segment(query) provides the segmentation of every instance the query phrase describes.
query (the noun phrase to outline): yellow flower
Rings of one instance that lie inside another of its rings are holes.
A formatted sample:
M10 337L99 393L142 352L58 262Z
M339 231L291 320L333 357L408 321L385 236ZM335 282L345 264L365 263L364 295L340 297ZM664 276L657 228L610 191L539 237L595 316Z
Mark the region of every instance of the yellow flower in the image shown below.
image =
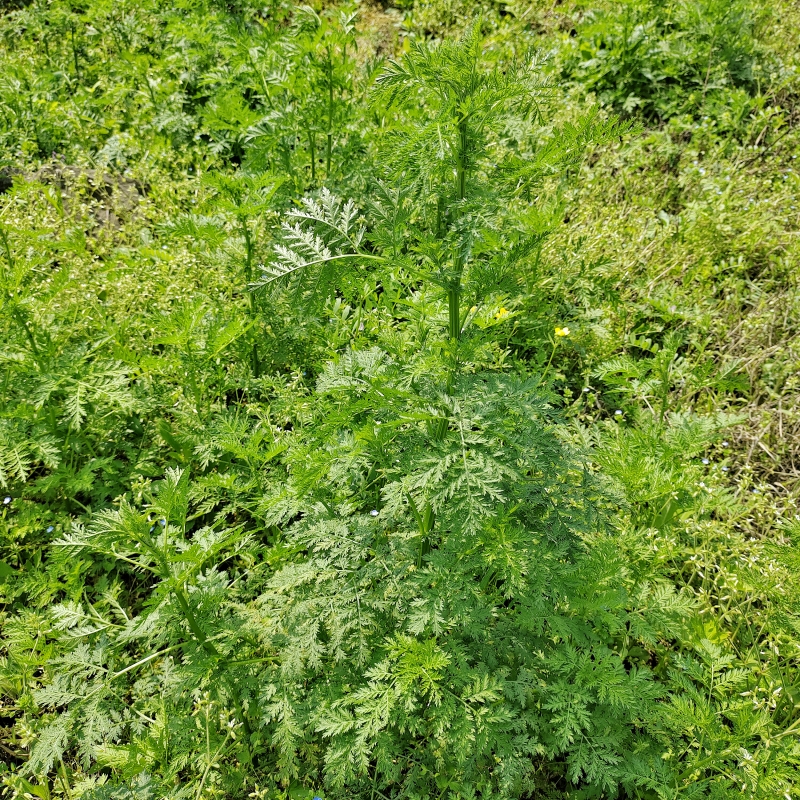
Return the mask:
M558 337L566 337L570 335L570 329L567 327L555 327L555 335Z
M494 315L496 320L502 320L506 318L510 313L505 307L501 307L499 311Z
M478 309L475 305L470 308L470 312L471 314L475 314L476 313Z

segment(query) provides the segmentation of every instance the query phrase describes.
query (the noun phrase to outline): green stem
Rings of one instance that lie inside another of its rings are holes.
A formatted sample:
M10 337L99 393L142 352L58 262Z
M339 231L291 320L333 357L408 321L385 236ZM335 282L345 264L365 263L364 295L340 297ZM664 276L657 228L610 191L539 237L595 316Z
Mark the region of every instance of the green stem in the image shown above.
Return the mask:
M78 54L75 41L75 28L74 24L70 26L71 36L72 49L74 60L74 64L76 75L76 79L79 84L81 79L78 57Z
M248 286L253 282L253 276L254 245L252 237L245 214L240 214L238 218L245 244L245 281ZM258 378L260 371L260 365L258 353L258 345L254 341L252 351L252 367L254 375ZM251 291L248 295L250 315L254 318L256 311L257 299L255 293Z
M38 123L38 115L35 113L32 100L33 96L33 92L25 85L25 90L28 91L27 100L28 98L28 108L32 127L38 150L42 153L44 152Z
M149 78L149 75L146 71L144 78L145 84L149 94L154 111L156 108L157 110L158 105L154 91L153 86Z
M775 739L779 739L783 737L797 732L798 727L800 727L800 719L798 719L782 732L773 737Z
M141 666L182 646L183 645L178 644L150 654L125 668L114 673L111 677L115 679L130 671L131 671Z
M670 370L670 364L667 364L664 368L660 377L661 384L660 389L661 393L658 426L660 430L663 429L664 420L667 412L669 400Z
M457 244L453 257L453 273L448 291L449 333L451 341L459 342L461 336L461 323L460 306L462 277L465 263L463 247ZM469 143L467 122L463 119L459 124L458 147L456 157L456 199L458 204L452 213L453 226L458 223L461 213L460 205L466 197L467 165L467 154Z
M253 278L252 269L252 265L254 253L254 248L251 235L247 221L245 216L240 216L239 221L245 244L245 279L247 284L252 283ZM253 297L251 292L251 311L253 306Z
M315 164L316 160L315 139L314 133L309 129L308 135L310 151L311 167L311 175L312 183L316 184L316 168Z
M20 312L19 309L12 306L11 313L13 318L22 329L26 335L31 346L31 349L37 362L40 354L32 332L27 322L24 317Z
M465 263L463 247L457 242L453 256L453 268L448 287L448 332L451 343L457 345L461 338L461 317L460 306L462 290L462 279ZM460 120L458 127L458 143L456 155L456 172L455 187L456 205L451 215L452 225L457 225L461 214L460 206L465 198L468 172L467 161L469 142L469 134L466 120ZM448 395L452 394L458 367L458 356L456 351L447 380L446 391ZM435 430L435 438L440 441L447 435L448 419L443 417ZM437 226L439 216L437 208Z
M65 765L62 757L59 758L60 768L60 779L62 783L65 793L67 800L72 800L72 794L70 790L68 778Z
M717 760L721 761L725 754L715 753L704 759L678 775L678 781L683 781L688 779L694 773L698 771L702 771L705 767Z
M194 637L207 653L218 661L222 661L222 656L215 646L210 642L201 628L189 604L187 596L183 588L175 587L175 596ZM249 748L249 740L252 730L245 714L241 698L236 687L231 685L230 688L233 700L248 740L248 750Z
M540 379L539 384L543 383L553 359L554 354L558 343L554 340L553 344L553 348L551 352L550 357L547 363Z
M430 552L431 546L430 533L433 529L435 520L435 516L430 502L426 504L422 517L423 525L423 535L420 540L420 545L418 557L418 568L421 568L422 563L424 556Z
M459 122L459 151L457 157L457 194L459 201L463 200L466 195L467 163L469 143L467 120L465 119Z
M24 332L30 344L32 351L37 362L40 354L38 347L32 332L28 323L24 316L17 307L13 296L8 289L6 292L8 296L11 316ZM0 229L0 239L2 242L9 270L9 274L13 273L15 266L15 261L12 254L7 233L4 229Z
M205 634L200 627L195 616L190 607L186 593L182 588L175 588L175 595L179 605L189 625L190 629L198 642L208 654L218 659L221 658L221 654L207 638Z
M449 331L451 340L459 341L461 334L460 302L461 288L460 281L455 283L455 280L448 290Z
M329 48L327 52L328 58L327 64L328 76L328 127L326 147L326 179L330 179L332 146L333 126L334 103L333 68L333 59Z
M195 403L195 407L199 412L201 405L201 396L199 386L196 379L193 359L190 359L189 367L187 371L190 386Z

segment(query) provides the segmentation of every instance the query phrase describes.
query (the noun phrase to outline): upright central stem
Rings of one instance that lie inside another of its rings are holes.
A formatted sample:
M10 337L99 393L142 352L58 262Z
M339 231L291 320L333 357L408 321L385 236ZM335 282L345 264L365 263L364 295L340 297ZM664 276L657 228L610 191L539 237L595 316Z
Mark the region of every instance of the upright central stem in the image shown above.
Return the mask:
M451 340L458 341L461 333L460 316L460 300L461 288L460 283L454 281L448 291L449 329L449 335Z
M452 343L457 344L461 337L461 320L460 305L465 255L464 248L457 238L453 258L453 270L447 287L449 324L448 328L449 338ZM466 196L466 186L468 170L468 148L469 142L467 121L464 119L458 122L458 135L456 147L455 199L451 216L452 226L456 229L462 213L461 205ZM446 393L452 395L458 366L457 353L454 353L454 362L447 378ZM448 419L443 416L436 430L436 439L443 440L447 433Z
M252 282L253 276L253 268L254 246L246 215L242 213L239 218L240 223L245 243L245 277L248 285ZM252 366L255 377L259 376L260 368L257 342L254 342L252 352ZM249 308L251 317L255 317L257 309L255 292L248 292L249 304Z
M458 341L461 336L461 321L460 312L461 282L464 266L464 250L460 243L457 243L453 258L453 272L448 291L449 329L450 340ZM452 215L453 225L457 225L461 214L461 204L465 198L466 194L468 147L468 129L466 120L461 120L458 125L458 136L456 152L456 182L455 191L456 201L454 211Z
M449 328L450 339L458 341L461 335L460 312L461 282L464 266L464 249L458 242L453 257L453 271L448 292ZM461 120L458 125L458 137L456 149L456 165L455 206L452 216L453 225L457 226L461 213L461 204L465 198L466 194L468 147L468 135L467 120Z

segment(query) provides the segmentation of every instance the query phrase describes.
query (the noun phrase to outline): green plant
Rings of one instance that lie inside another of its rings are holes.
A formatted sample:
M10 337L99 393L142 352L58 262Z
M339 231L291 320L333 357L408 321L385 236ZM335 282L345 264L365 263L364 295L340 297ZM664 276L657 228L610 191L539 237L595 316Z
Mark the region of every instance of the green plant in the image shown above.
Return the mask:
M154 577L156 591L144 598L146 613L130 616L114 592L106 596L103 609L69 602L56 610L57 625L78 645L61 660L53 685L36 693L37 702L46 706L68 705L31 753L30 772L47 771L74 742L83 761L105 760L134 768L157 765L170 776L182 763L177 751L169 759L168 728L162 731L163 717L192 707L191 695L177 705L161 702L162 722L116 757L112 742L128 726L134 732L151 719L134 704L124 708L119 680L153 661L184 673L172 675L179 683L216 685L213 700L234 704L233 725L241 725L246 736L237 743L247 751L250 727L236 674L223 670L223 684L217 683L221 667L235 661L235 640L224 645L214 628L229 583L224 572L217 571L222 551L229 557L242 545L242 529L199 528L187 543L188 473L175 470L158 486L146 511L138 511L124 502L118 511L100 513L90 530L78 530L54 544L72 556L85 551L106 555L115 561ZM125 651L136 642L147 654L131 662ZM222 740L221 748L232 746L236 737L229 728ZM180 649L184 651L182 662L164 661L164 657ZM211 695L195 697L196 703L212 703ZM208 749L205 775L214 766ZM73 739L75 730L82 733L80 740ZM136 686L126 689L138 694Z
M720 92L742 89L751 94L762 88L763 52L755 36L759 14L746 2L720 2L716 0L682 0L665 4L639 0L629 0L613 9L590 12L580 25L575 39L567 39L559 58L564 74L596 94L600 102L631 112L636 110L663 118L682 113L701 114L707 101Z
M10 346L5 355L7 369L2 398L3 420L3 450L0 456L0 481L4 487L26 481L43 465L54 472L38 482L44 494L60 491L65 483L73 501L92 484L92 477L99 469L111 467L111 454L98 452L97 430L86 423L112 415L123 419L137 408L136 399L130 390L128 372L123 364L102 354L106 340L82 341L74 330L64 337L58 328L48 324L46 307L56 304L70 281L64 269L42 282L53 254L46 251L37 256L15 252L20 245L4 230L0 230L0 241L6 266L3 275L3 310L12 329L7 335ZM69 249L70 243L62 241L61 246Z
M487 168L488 134L502 125L506 113L537 114L533 75L525 65L502 72L483 67L477 29L459 44L418 45L377 80L387 103L423 96L425 119L393 137L393 178L402 188L386 191L375 229L366 233L353 206L325 193L293 216L264 283L290 280L295 296L309 299L335 284L346 296L359 266L377 261L388 312L403 309L395 336L377 338L378 347L352 347L322 372L317 389L327 401L313 428L288 450L289 485L271 501L276 524L301 514L288 536L299 557L273 577L258 603L253 628L279 660L267 678L274 700L263 721L273 726L281 773L289 780L307 772L304 739L323 734L319 764L331 786L427 793L520 795L539 785L537 757L566 759L565 778L604 790L661 785L640 704L658 696L646 669L624 670L622 658L606 645L620 626L624 600L601 621L582 603L601 588L588 577L597 568L584 543L603 523L607 497L558 440L546 396L536 393L541 379L519 380L483 368L494 327L511 315L504 309L479 317L479 308L463 309L463 293L480 302L502 287L507 270L533 252L542 239L517 235L508 255L497 258L493 228L502 203L520 190L507 175ZM596 130L588 124L561 134L510 175L529 181L571 160ZM413 287L403 299L391 266L402 265ZM418 219L412 248L408 246L410 219ZM397 225L403 225L406 244L398 251ZM618 132L610 125L598 131L602 137ZM442 312L447 321L437 341ZM444 293L439 302L430 282Z
M320 14L309 6L301 6L293 19L291 33L279 42L275 49L276 58L270 74L269 85L262 76L270 111L250 127L246 136L250 146L249 159L255 163L266 164L273 168L276 149L282 155L282 168L293 175L297 159L294 151L301 148L306 151L308 175L302 185L317 186L320 166L324 164L324 177L327 182L343 177L342 165L333 161L338 149L340 162L359 145L358 131L348 124L352 116L352 103L358 91L353 58L356 49L355 26L356 12L351 9L328 9Z
M486 4L477 30L462 0L403 2L404 18L389 6L301 8L280 2L51 0L0 14L0 346L0 795L58 800L248 797L266 800L497 797L591 798L791 797L796 790L800 656L796 583L798 380L795 122L797 10L782 0L770 16L752 2L581 4ZM552 84L526 55L528 46L555 52ZM607 116L613 107L641 119L640 136ZM586 113L589 93L608 108Z

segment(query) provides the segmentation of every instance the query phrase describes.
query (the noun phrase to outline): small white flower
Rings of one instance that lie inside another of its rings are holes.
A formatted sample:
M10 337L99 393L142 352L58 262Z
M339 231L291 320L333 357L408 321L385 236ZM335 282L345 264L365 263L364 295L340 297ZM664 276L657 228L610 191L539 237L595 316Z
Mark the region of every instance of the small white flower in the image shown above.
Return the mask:
M6 505L10 504L12 500L13 499L9 496L6 496L3 500L3 504Z
M727 441L723 441L722 444L723 447L727 447L729 446L729 442Z
M703 457L702 462L704 465L708 465L710 463L709 459Z
M378 510L374 509L370 512L370 515L376 518L379 514Z
M588 393L590 390L590 388L588 387L584 387L583 390L584 393Z
M614 413L615 416L621 416L623 413L623 411L619 409L617 409Z

